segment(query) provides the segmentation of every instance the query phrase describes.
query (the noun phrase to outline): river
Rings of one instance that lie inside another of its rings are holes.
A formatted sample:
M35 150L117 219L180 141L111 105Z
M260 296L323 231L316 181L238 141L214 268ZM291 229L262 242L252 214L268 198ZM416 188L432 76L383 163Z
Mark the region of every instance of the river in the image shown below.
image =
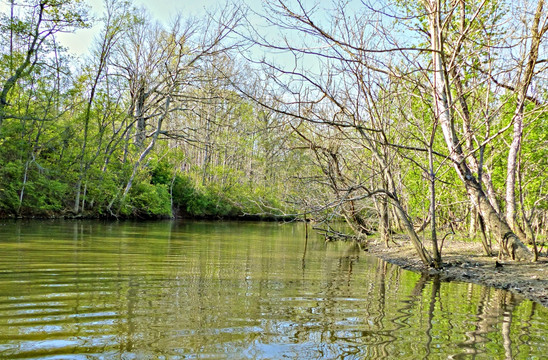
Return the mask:
M401 269L369 256L352 243L326 243L313 232L306 238L303 224L180 221L134 222L57 221L0 221L0 359L181 359L186 358L227 359L444 359L448 358L503 359L541 359L548 353L548 310L540 305L502 290L456 282L446 283Z

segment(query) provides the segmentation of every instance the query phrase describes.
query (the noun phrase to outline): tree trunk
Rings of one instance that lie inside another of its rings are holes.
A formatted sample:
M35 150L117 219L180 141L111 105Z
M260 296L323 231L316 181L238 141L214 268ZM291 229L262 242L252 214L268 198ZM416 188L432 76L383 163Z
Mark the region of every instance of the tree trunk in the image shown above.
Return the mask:
M523 131L523 114L517 114L514 117L514 124L513 139L509 149L507 166L506 187L506 221L513 230L515 232L521 236L525 235L523 231L517 222L515 189L516 187L516 179L517 159L519 152Z
M533 260L532 254L514 233L505 221L499 215L482 189L478 181L473 175L467 162L460 141L457 137L451 112L451 94L449 90L449 81L445 64L439 2L438 0L429 0L426 5L430 13L429 17L433 63L433 83L434 113L441 127L446 144L448 148L451 160L458 175L463 182L470 199L477 208L490 232L497 235L501 245L508 246L513 258Z
M497 236L502 247L506 247L513 259L522 260L534 260L534 256L515 234L504 219L499 216L491 205L483 192L479 189L475 189L473 185L468 185L467 187L468 193L472 199L474 196L477 200L477 205L480 213L485 222L486 227L488 228L489 232Z
M478 227L478 215L477 210L474 206L470 206L470 216L469 231L468 229L469 234L469 238L474 238L476 235Z
M395 209L396 214L406 231L414 247L422 262L427 266L432 266L433 264L432 258L422 243L407 213L403 208L397 196L396 187L395 183L387 162L376 147L376 143L367 135L363 129L358 128L359 133L365 141L374 159L380 168L383 175L383 183L387 188L387 193Z
M38 5L38 12L37 19L30 37L31 41L29 45L23 62L18 66L13 75L10 76L4 83L0 91L0 130L2 127L3 122L6 117L6 111L9 104L8 101L8 95L16 84L18 80L27 75L31 72L38 61L37 53L43 43L46 36L52 32L41 33L40 29L43 19L44 11L46 6L43 2ZM10 61L13 61L12 57L10 57Z
M531 84L539 54L539 49L542 37L548 28L546 24L542 29L538 29L543 11L544 0L539 0L531 29L531 43L528 55L528 59L524 73L520 78L516 87L519 90L516 109L512 120L514 124L513 131L513 136L508 155L506 183L506 220L512 230L524 238L525 234L517 220L515 188L516 188L516 172L519 153L523 135L523 123L525 103L528 90Z
M145 86L144 81L139 82L139 87L137 91L137 96L135 108L136 130L135 144L138 149L142 149L145 141L146 135L146 122L145 118L144 109L146 97L145 90Z
M389 220L388 203L387 199L384 195L378 202L379 220L379 230L381 238L387 248L389 247L390 235L390 227Z
M162 115L158 118L157 127L155 132L149 145L144 149L136 163L134 165L132 173L122 194L120 204L121 202L122 207L127 195L132 187L136 174L142 163L149 153L154 147L161 131L162 124L169 111L170 103L170 97L168 96L166 100L164 111Z
M487 256L492 256L493 254L491 241L486 232L485 223L481 215L476 212L475 211L475 216L477 217L480 233L482 244L484 251Z
M434 170L434 166L432 149L432 145L433 141L431 141L429 148L429 155L430 189L430 203L431 231L432 250L433 256L433 263L435 268L441 268L441 255L438 246L436 228L436 195L435 182L436 176Z

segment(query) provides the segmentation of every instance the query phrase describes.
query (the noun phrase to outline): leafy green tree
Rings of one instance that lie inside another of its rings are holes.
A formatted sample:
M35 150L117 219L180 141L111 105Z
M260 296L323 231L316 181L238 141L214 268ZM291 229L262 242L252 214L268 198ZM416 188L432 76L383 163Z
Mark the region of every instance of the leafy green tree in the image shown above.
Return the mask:
M11 11L9 19L4 18L3 23L8 25L2 29L4 34L9 36L7 53L3 58L7 60L8 70L2 72L0 92L0 131L5 120L15 116L10 110L10 102L13 96L12 91L19 81L32 74L36 66L45 59L51 41L55 34L61 31L68 31L87 26L86 21L87 14L82 0L26 0L19 3L11 2ZM6 46L5 39L1 45Z

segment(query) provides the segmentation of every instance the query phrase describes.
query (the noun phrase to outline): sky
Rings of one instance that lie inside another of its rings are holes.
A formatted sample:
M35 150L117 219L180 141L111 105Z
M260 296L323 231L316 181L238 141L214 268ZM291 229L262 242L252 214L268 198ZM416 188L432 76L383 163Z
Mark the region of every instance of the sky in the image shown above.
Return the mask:
M167 25L170 23L177 14L181 13L183 17L192 16L201 17L205 15L208 10L212 11L219 8L223 8L226 3L243 3L250 7L252 11L262 12L263 5L269 0L129 0L136 6L143 6L150 12L151 18L155 19ZM56 33L56 41L67 48L67 50L78 58L85 58L89 53L95 38L100 32L103 25L98 19L104 14L104 0L83 0L90 8L90 15L97 19L91 23L95 25L87 29L81 29L68 33ZM277 63L286 63L293 64L294 60L291 54L285 55L276 52L274 55ZM11 0L0 0L0 11L8 15L10 7L9 4ZM269 29L265 35L266 37L277 36L276 31ZM257 50L259 58L268 50ZM248 20L256 18L250 11ZM313 4L319 0L309 0ZM300 38L298 37L294 40L298 43ZM325 2L326 6L332 2ZM16 5L20 0L15 0Z
M144 6L151 13L152 17L166 24L179 12L185 14L198 16L204 15L207 9L222 5L225 1L213 0L131 0L137 6ZM79 56L87 53L93 41L94 37L100 30L102 25L98 22L92 28L79 30L74 33L57 34L57 37L61 44L67 46L70 52ZM103 0L87 0L86 2L91 8L91 14L96 17L100 17L103 12ZM7 0L1 0L5 3Z
M152 17L166 24L179 12L185 14L199 16L205 14L206 10L220 6L225 2L221 0L130 0L137 6L143 6L148 9ZM63 33L57 34L57 39L62 45L67 46L70 52L76 55L82 55L87 53L93 41L94 37L100 30L102 25L98 21L94 21L95 25L91 28L78 30L74 33ZM84 0L90 7L90 15L97 18L102 15L104 8L104 0ZM7 14L9 13L9 0L0 0L0 12Z

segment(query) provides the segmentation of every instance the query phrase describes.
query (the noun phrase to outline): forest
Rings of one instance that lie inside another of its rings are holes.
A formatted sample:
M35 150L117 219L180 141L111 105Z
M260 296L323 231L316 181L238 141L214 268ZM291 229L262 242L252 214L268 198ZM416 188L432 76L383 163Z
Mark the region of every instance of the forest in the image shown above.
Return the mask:
M104 12L98 19L91 16L85 0L6 0L0 20L0 217L135 218L194 217L299 219L319 223L330 232L332 222L344 220L359 239L375 234L388 246L394 233L405 233L424 265L440 267L443 243L448 236L478 240L487 255L495 255L495 245L501 255L522 260L537 260L537 244L546 241L548 194L545 172L548 163L546 93L548 11L543 0L437 0L335 1L327 3L301 0L266 1L259 10L238 2L219 6L200 18L176 15L168 25L155 20L146 10L124 0L104 0ZM73 32L99 24L101 29L86 57L77 58L56 39L59 33Z

